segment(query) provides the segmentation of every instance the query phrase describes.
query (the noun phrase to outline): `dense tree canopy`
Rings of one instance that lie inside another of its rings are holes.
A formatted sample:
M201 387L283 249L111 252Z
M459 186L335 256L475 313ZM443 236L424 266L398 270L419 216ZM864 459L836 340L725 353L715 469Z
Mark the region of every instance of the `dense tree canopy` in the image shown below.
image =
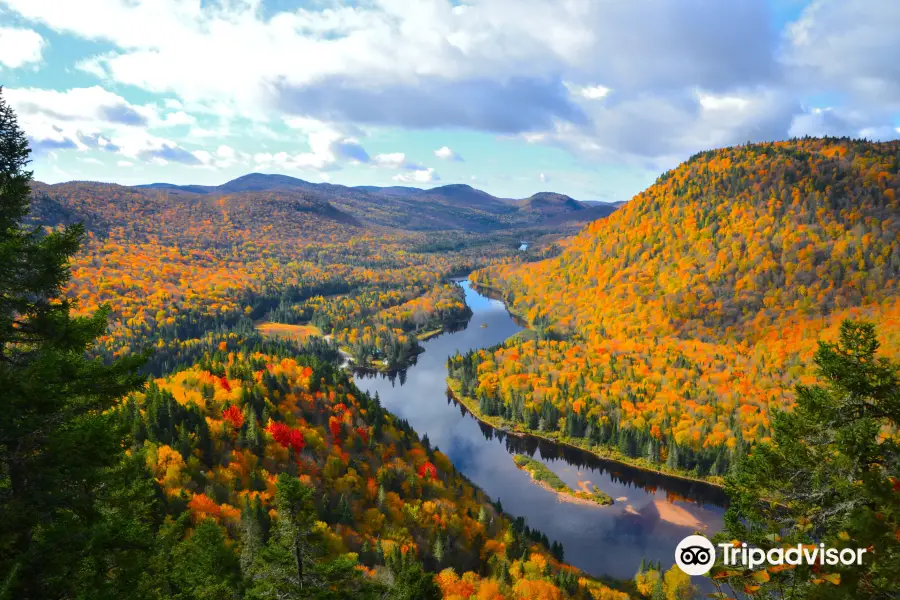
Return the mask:
M669 468L719 477L746 443L767 439L771 432L770 409L788 407L794 402L794 384L814 381L808 368L819 339L834 340L845 318L865 318L876 323L885 348L894 353L900 346L900 200L900 144L833 139L806 139L735 147L701 153L668 173L605 220L594 222L565 243L559 257L527 265L499 265L473 273L472 281L499 294L537 331L536 339L519 339L451 361L451 369L472 406L509 423L592 448L614 447L616 456Z
M758 445L727 479L727 489L732 501L721 540L739 539L765 549L822 543L831 548L865 548L862 565L766 569L749 574L719 569L716 580L740 590L750 588L756 597L783 598L786 588L797 598L897 598L900 575L900 444L895 436L900 426L900 364L878 354L879 346L872 323L847 322L841 326L838 343L822 343L814 358L822 384L798 387L793 411L774 413L772 441Z
M68 260L77 252L84 231L78 224L49 233L25 225L23 221L29 210L31 172L26 170L30 149L13 113L0 94L0 386L2 401L0 422L0 598L18 600L72 597L89 587L99 567L111 570L108 586L125 586L136 565L127 548L141 540L143 510L129 515L121 509L130 494L141 494L140 489L109 489L130 475L122 460L121 436L107 411L120 397L141 384L135 372L142 357L135 355L108 365L84 356L107 327L107 310L101 309L89 316L73 317L61 290L69 278Z

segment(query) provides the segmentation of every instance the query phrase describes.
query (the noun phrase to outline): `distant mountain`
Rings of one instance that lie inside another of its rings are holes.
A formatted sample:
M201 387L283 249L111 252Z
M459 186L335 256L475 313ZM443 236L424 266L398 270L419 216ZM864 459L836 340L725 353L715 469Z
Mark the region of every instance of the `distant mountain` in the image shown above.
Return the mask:
M462 206L468 206L497 213L508 213L513 212L515 208L510 201L499 198L465 184L450 184L423 191L421 195L430 198L441 198L455 205Z
M549 192L540 192L519 202L520 209L528 211L538 212L547 215L579 211L585 210L586 207L581 203L568 196L561 194Z
M237 178L217 187L217 191L236 192L265 191L275 189L292 188L315 189L320 185L289 176L276 174L268 174L252 173Z
M250 173L227 182L218 186L188 185L178 185L166 183L156 183L133 186L138 188L161 189L205 194L207 193L234 192L263 191L276 189L299 188L314 188L318 185L289 175Z
M162 193L199 198L238 194L247 195L245 200L258 193L267 203L277 196L289 204L301 201L304 210L350 225L365 224L412 230L459 230L477 232L523 228L531 229L545 227L567 229L610 213L610 208L592 210L582 203L565 195L543 192L521 200L497 197L466 184L452 184L427 189L405 186L346 186L327 183L314 183L286 175L251 173L216 186L155 183L125 188L133 191Z
M192 193L204 194L216 189L214 186L190 185L178 185L166 183L153 183L151 184L147 184L134 186L135 188L142 189L154 189L176 191L180 191Z
M391 186L387 187L371 186L356 186L351 189L367 192L381 193L383 194L401 196L407 196L422 194L425 190L419 188L403 186Z
M586 206L581 210L562 212L549 216L541 221L541 227L554 227L566 224L572 225L588 223L607 217L618 209L618 205L600 203Z
M610 201L590 200L580 200L581 203L590 206L607 206L615 208L618 208L624 205L628 201L616 201L608 202Z

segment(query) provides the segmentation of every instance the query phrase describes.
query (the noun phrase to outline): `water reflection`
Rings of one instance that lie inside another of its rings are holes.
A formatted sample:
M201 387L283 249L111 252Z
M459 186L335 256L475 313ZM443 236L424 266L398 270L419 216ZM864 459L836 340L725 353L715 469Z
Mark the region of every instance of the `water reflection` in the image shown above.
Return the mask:
M525 517L529 524L564 544L566 560L590 573L631 579L643 558L661 562L665 568L672 564L675 545L685 536L695 531L711 533L721 527L724 497L720 490L694 482L673 478L600 459L572 447L560 446L532 436L519 437L495 430L472 417L464 407L446 396L446 358L456 353L498 344L521 329L507 313L503 304L475 292L464 281L467 301L474 314L467 327L457 332L443 334L424 343L425 351L413 367L393 374L360 373L355 377L360 388L379 395L385 407L410 423L420 435L427 434L432 445L446 453L459 470L500 502L511 515ZM515 467L511 454L524 453L544 462L572 488L595 485L616 499L616 504L606 507L561 502L554 493L534 484L527 473Z

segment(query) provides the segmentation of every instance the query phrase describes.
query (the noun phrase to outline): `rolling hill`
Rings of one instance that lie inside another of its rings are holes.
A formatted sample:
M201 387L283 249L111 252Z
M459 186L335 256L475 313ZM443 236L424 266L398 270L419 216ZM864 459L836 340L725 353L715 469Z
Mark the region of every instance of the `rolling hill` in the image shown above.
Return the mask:
M536 264L495 266L473 274L474 282L496 290L538 330L540 339L516 342L459 359L454 368L465 394L483 398L482 409L514 424L597 450L613 446L620 456L706 475L722 475L731 455L749 442L767 437L770 408L791 405L794 384L810 381L807 369L818 339L833 339L842 319L858 315L877 322L886 351L900 350L900 142L876 143L839 139L808 139L730 148L701 153L666 174L608 218L594 222L565 243L560 256Z
M159 348L175 348L184 338L198 336L208 328L254 327L246 322L266 319L289 324L306 323L314 318L361 357L382 356L395 368L416 354L417 346L407 318L389 312L413 302L420 313L440 312L443 281L498 260L529 258L517 250L523 238L532 239L537 250L580 224L566 221L567 216L591 212L566 196L554 196L557 206L522 207L466 186L444 186L431 190L399 188L410 193L382 193L326 184L313 184L287 176L251 174L214 188L163 184L135 187L79 181L53 185L34 183L30 223L51 226L83 222L90 236L74 262L68 294L77 300L80 314L110 303L112 326L96 348L107 358L130 352L136 346L151 344ZM336 321L327 317L336 311L343 315ZM162 362L150 370L163 372Z
M542 226L545 219L552 218L549 226L572 228L585 221L586 216L605 216L600 211L575 215L584 211L585 205L562 194L540 193L522 200L499 198L465 184L451 184L428 189L400 186L385 187L371 186L350 187L325 183L313 183L289 176L252 173L217 186L181 185L158 183L136 186L132 189L148 192L217 196L236 193L269 193L278 196L294 194L311 202L326 203L362 222L389 227L412 230L459 230L480 232Z

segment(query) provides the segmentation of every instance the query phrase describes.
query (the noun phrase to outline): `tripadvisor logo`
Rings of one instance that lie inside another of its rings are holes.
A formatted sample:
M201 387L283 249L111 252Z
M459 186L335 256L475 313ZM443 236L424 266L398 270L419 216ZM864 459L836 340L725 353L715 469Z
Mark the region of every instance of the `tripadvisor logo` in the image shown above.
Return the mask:
M710 540L700 535L690 535L682 540L675 549L675 561L679 568L688 575L694 576L706 574L712 567L715 562L716 556L715 548Z
M824 544L812 545L797 544L797 546L773 548L767 551L760 548L750 547L746 544L719 543L724 566L742 566L751 570L763 565L839 565L861 565L863 555L867 549L838 548L826 548ZM691 576L703 575L709 572L716 560L716 550L712 542L702 535L690 535L679 543L675 551L675 562L682 571Z

